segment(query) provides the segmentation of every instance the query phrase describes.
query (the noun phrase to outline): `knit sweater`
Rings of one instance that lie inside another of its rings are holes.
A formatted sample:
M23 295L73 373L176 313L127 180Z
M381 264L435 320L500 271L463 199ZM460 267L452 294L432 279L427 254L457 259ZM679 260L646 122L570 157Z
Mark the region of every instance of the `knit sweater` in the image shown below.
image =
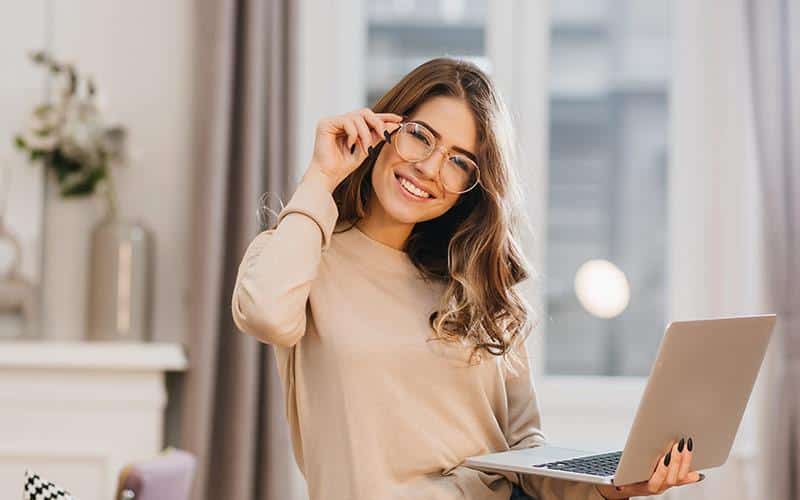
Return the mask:
M312 177L301 182L287 205L279 212L277 227L260 232L248 245L239 267L231 305L234 322L240 330L273 347L282 388L295 459L306 480L311 500L457 500L509 500L513 481L528 494L542 500L599 500L603 498L591 484L511 472L484 472L460 465L467 456L540 445L546 441L540 427L540 412L531 379L527 349L520 343L522 366L517 362L515 375L496 356L485 354L480 364L468 364L469 346L429 340L433 332L427 320L445 289L443 284L424 280L406 253L370 238L356 226L338 220L338 209L330 192Z

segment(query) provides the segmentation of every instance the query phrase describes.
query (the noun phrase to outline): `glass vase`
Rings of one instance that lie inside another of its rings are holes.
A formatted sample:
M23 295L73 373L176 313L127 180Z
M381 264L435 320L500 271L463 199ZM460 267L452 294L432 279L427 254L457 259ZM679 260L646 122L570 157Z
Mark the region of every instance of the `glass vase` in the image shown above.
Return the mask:
M90 270L88 301L88 336L89 340L146 341L151 340L150 326L151 322L152 272L152 241L151 232L139 222L120 216L113 210L94 226L91 233Z

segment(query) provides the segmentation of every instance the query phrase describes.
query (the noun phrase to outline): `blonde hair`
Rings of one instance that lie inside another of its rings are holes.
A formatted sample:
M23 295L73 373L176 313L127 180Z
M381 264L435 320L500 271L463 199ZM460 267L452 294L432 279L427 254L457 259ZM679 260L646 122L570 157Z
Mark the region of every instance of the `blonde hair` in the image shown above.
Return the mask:
M531 228L522 210L520 183L512 166L516 147L510 115L501 97L488 77L475 65L466 61L443 57L430 60L412 70L378 100L371 109L377 113L389 112L409 116L424 102L435 96L448 96L463 99L471 109L478 133L476 154L480 171L481 185L462 195L451 209L435 219L416 223L406 243L405 250L424 278L446 284L439 306L428 318L436 340L453 341L471 346L470 360L481 360L481 351L508 359L507 355L518 342L523 342L532 329L531 307L513 286L531 276L530 268L521 250L518 231L523 226ZM364 217L372 195L371 174L378 154L372 154L337 187L333 195L339 209L339 220L355 222Z

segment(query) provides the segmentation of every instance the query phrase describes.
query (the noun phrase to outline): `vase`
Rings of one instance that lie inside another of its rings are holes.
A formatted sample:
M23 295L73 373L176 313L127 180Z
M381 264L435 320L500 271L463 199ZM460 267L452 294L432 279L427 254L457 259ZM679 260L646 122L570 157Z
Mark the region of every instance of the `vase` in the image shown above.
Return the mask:
M118 215L114 210L97 223L91 231L90 278L88 293L88 339L93 340L134 341L150 341L152 282L152 241L151 232L139 222Z

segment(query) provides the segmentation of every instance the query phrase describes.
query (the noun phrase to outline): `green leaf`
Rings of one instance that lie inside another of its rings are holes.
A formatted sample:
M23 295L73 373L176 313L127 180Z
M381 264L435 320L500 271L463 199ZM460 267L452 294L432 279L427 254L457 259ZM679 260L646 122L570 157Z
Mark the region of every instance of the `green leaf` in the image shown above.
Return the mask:
M45 127L38 129L34 129L32 130L34 134L38 137L46 137L50 135L55 129L55 127Z
M42 118L54 108L51 104L46 103L38 105L34 110L33 113L37 118Z
M60 183L63 183L70 174L81 171L83 167L80 163L70 158L65 156L59 148L56 148L49 156L47 162L49 167L54 170Z
M30 149L30 161L37 161L37 160L45 158L47 156L48 152L47 150L36 149L32 149L31 151Z
M16 135L14 138L14 143L17 148L21 150L25 150L27 147L27 145L22 135Z
M106 176L106 166L99 166L91 169L76 181L68 184L62 184L61 194L65 197L74 197L85 196L93 194L97 183L104 179Z

